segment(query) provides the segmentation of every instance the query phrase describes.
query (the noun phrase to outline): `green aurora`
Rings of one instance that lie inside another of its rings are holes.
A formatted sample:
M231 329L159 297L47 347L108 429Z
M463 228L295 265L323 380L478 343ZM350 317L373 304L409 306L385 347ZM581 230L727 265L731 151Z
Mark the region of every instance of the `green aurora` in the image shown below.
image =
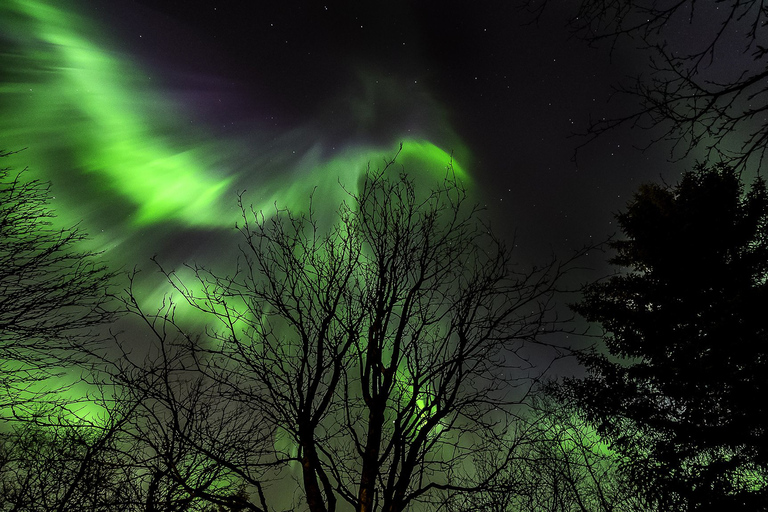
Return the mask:
M396 154L399 142L404 145L398 160L409 172L442 177L455 149L458 160L466 161L467 150L455 136L448 150L418 136L394 136L375 144L333 143L334 151L328 151L328 141L313 141L307 130L299 136L307 138L299 151L287 149L288 142L261 149L258 142L217 137L167 92L153 88L152 78L131 55L117 50L107 34L107 28L58 2L39 0L11 0L0 5L0 31L3 42L0 89L2 147L7 150L27 149L8 161L13 167L30 167L32 176L52 181L55 198L54 207L63 225L79 224L94 237L95 248L106 251L106 257L119 265L138 263L125 260L124 254L147 258L163 249L147 245L164 231L229 230L240 217L235 203L238 193L246 189L245 202L267 212L276 205L294 210L305 209L311 192L317 187L316 198L323 198L320 208L335 211L344 194L338 183L354 183L369 164L374 167ZM454 160L453 169L467 182L466 171ZM274 138L295 141L295 134L271 134ZM358 102L351 111L370 118L370 112L363 112ZM265 140L269 135L255 133L252 140ZM146 249L143 255L135 249L137 244ZM234 163L247 157L251 164Z
M471 179L460 163L468 160L468 151L454 135L445 149L408 129L375 142L329 141L311 129L278 134L259 132L226 139L217 135L183 103L155 84L136 56L120 50L104 25L86 15L82 5L42 0L10 0L0 4L0 128L2 149L13 151L26 148L3 163L17 169L29 167L28 176L53 182L53 207L62 228L77 224L92 236L87 249L101 251L114 268L152 268L149 259L153 254L173 266L189 261L231 260L209 241L230 236L241 215L235 200L244 189L244 202L267 213L277 206L303 212L314 192L314 206L322 215L334 214L346 194L340 184L355 185L367 167L378 168L398 153L398 163L411 174L428 177L431 183L443 177L448 164L467 185ZM154 272L147 272L136 282L145 307L154 310L173 289ZM365 101L356 100L350 107L350 115L361 116L359 124L370 124L377 114L364 108ZM367 96L378 81L361 74ZM171 255L163 254L169 245L174 245ZM84 406L80 414L94 412ZM192 310L181 306L180 315ZM264 140L279 140L269 145Z

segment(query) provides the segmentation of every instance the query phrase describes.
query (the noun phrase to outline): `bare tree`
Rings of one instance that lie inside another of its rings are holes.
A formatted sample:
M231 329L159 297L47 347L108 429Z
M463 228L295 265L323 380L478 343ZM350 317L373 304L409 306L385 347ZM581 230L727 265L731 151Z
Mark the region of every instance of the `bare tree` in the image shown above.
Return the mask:
M250 469L250 460L243 461L228 457L232 446L238 446L237 452L258 456L252 445L258 441L258 431L252 418L245 418L230 409L223 418L218 415L217 401L200 388L200 379L177 378L173 360L166 366L145 364L141 369L121 359L122 375L116 374L110 377L125 379L132 371L132 388L128 389L114 382L108 389L99 384L101 395L93 393L89 398L91 406L101 406L102 413L87 420L76 417L54 404L38 411L34 418L11 423L0 434L0 511L60 512L78 511L99 512L206 512L265 511L264 498L258 492L260 483L246 477L259 469ZM154 374L145 370L164 368L164 372ZM255 487L253 499L247 492Z
M232 396L229 388L196 370L198 353L189 351L196 341L185 334L175 319L176 305L169 299L154 314L139 313L157 342L154 349L136 359L130 348L136 339L120 341L121 355L114 359L110 379L122 394L118 402L134 410L123 428L126 449L130 451L138 479L142 482L142 509L148 512L185 511L244 511L265 512L267 508L262 486L265 475L276 463L273 459L273 427L265 422L259 409ZM131 312L141 312L135 298L132 283L125 304Z
M0 507L2 511L54 512L75 511L107 512L115 510L138 511L143 493L138 478L139 474L129 455L130 451L123 433L125 418L117 407L94 423L82 420L75 422L70 414L57 407L48 407L44 414L39 409L35 420L9 423L0 434Z
M12 173L7 167L0 170L0 417L22 414L21 409L43 396L48 399L60 398L61 386L53 386L53 391L46 392L37 384L60 374L65 367L86 362L98 339L94 330L114 317L108 306L110 282L113 276L97 258L97 253L81 250L80 245L87 237L77 227L61 229L52 226L54 214L48 205L50 198L48 183L28 178L26 172ZM7 157L12 153L0 151L0 157Z
M656 509L637 494L622 469L622 458L611 450L598 434L583 418L579 410L571 405L558 402L549 397L538 398L533 402L532 413L521 424L518 436L519 441L513 457L514 463L508 467L504 477L508 483L508 491L502 496L505 512L649 512Z
M650 58L649 67L628 84L617 88L617 93L635 98L637 107L628 113L591 120L587 133L589 141L622 125L629 125L649 130L649 137L642 148L664 141L671 142L670 157L680 159L694 153L699 159L720 160L739 168L750 162L760 167L768 149L768 50L765 45L768 4L761 0L730 0L711 2L692 0L580 0L571 24L575 34L593 44L607 43L613 47L629 42L647 51ZM538 15L552 2L546 0L532 0L525 4Z
M510 251L490 232L449 167L445 180L423 193L405 174L397 174L393 160L381 171L367 173L356 191L339 208L337 221L324 230L313 208L301 215L277 208L270 217L242 206L244 223L238 227L245 242L234 274L223 274L192 265L193 280L164 270L165 277L198 313L206 313L210 324L202 340L187 335L164 315L146 315L132 295L130 308L146 320L162 345L171 335L186 343L185 370L198 373L230 407L247 408L273 431L273 453L256 452L257 459L275 471L296 472L302 496L311 512L332 512L341 507L362 511L400 512L418 504L436 510L458 493L482 492L509 461L514 446L508 440L514 420L514 408L528 397L539 372L529 360L529 344L545 345L540 338L561 328L553 309L553 294L568 264L553 261L544 266L524 269L512 264ZM237 454L237 447L214 458L242 476L253 454ZM473 467L480 454L492 454L496 469L482 476ZM220 440L210 438L195 447L205 451ZM279 486L285 495L286 477Z
M117 363L103 354L105 330L100 330L116 318L116 309L111 302L110 286L116 275L100 262L98 253L83 249L87 236L76 227L58 228L50 204L50 184L29 177L27 170L16 173L0 168L0 387L0 418L19 420L4 423L0 432L0 510L50 511L170 511L253 510L239 505L246 501L237 483L232 485L231 471L207 460L204 453L190 453L191 435L178 442L184 410L170 416L155 396L169 396L168 390L185 391L189 382L168 380L174 364L165 364L166 374L141 374L132 388L115 387L116 379L133 370L135 377L141 372L125 355ZM79 384L91 384L87 396L69 396L65 391L74 381L59 380L63 374L80 370ZM188 402L198 399L202 391L190 388L184 396ZM207 496L206 488L215 484L218 492ZM212 426L213 411L206 410L208 426ZM10 156L10 152L0 152L0 157ZM102 372L113 367L111 374Z
M475 463L477 470L484 475L494 474L483 492L456 494L446 508L450 512L471 512L479 510L490 512L647 512L658 509L637 495L621 468L621 458L610 450L593 429L586 424L571 407L561 405L548 400L534 400L534 409L517 423L512 439L513 453L508 463L498 472L496 460L486 455Z

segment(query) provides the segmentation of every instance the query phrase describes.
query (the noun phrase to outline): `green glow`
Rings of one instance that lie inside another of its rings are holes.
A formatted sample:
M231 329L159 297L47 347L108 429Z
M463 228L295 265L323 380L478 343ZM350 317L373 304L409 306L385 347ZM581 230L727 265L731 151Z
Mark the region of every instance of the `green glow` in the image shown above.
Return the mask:
M274 210L275 205L287 208L294 212L304 211L308 208L310 195L314 194L316 207L334 213L341 202L348 198L341 184L353 190L367 168L380 169L399 152L395 166L392 170L396 172L403 168L415 178L429 178L428 187L445 177L447 168L451 163L456 176L468 186L472 182L463 166L445 150L426 140L403 138L387 146L353 147L338 151L329 159L323 159L318 148L314 148L287 169L281 180L267 180L260 184L257 190L245 194L244 199L258 211L262 211L267 215ZM402 142L402 151L398 149Z
M243 201L270 216L276 205L297 212L305 211L314 190L314 207L325 223L334 222L339 203L348 198L340 183L353 192L367 167L382 168L401 149L397 166L429 186L443 178L452 160L454 173L467 185L471 182L465 166L470 154L452 133L446 138L454 148L441 147L406 128L379 138L378 144L323 140L323 134L307 129L278 134L254 131L252 136L226 140L214 136L182 103L173 100L131 56L118 48L105 27L75 9L77 4L48 0L8 0L0 3L0 33L4 39L0 52L0 149L30 148L8 160L7 164L18 169L28 166L33 177L52 181L54 197L51 204L62 227L78 224L94 237L86 249L101 250L116 269L145 265L149 257L164 250L167 236L190 232L189 261L233 263L237 240L227 249L194 246L194 229L229 233L241 216L236 206L236 194L246 188ZM152 271L140 274L136 288L146 311L156 311L173 289ZM187 325L204 321L208 318L181 300L176 293L177 317ZM375 130L376 116L389 116L389 111L366 112L367 101L359 101L353 111ZM83 403L77 414L95 419L104 411L97 405ZM77 399L84 396L87 387L76 383L66 394ZM388 83L382 90L396 103L400 97ZM61 382L74 383L78 375L63 376ZM424 410L427 404L419 397L418 410ZM442 122L439 129L447 134L447 123Z
M436 398L436 394L431 383L427 383L425 387L423 382L419 387L418 393L414 397L414 392L416 389L416 382L414 376L406 367L406 361L402 361L395 372L397 376L395 386L395 392L393 396L393 401L399 404L394 406L397 409L410 409L410 416L405 420L416 428L418 432L426 423L433 412L437 407ZM443 430L444 426L441 422L428 434L432 437L440 433Z
M91 182L98 192L126 203L124 207L133 211L128 222L134 226L175 222L191 227L229 227L237 220L231 208L236 192L235 177L261 169L227 169L223 163L227 155L258 153L258 148L232 147L233 143L211 140L210 135L181 123L181 107L153 91L151 77L126 56L110 50L96 24L68 10L66 4L41 0L12 0L0 7L0 26L17 48L4 54L3 72L9 76L0 87L0 95L3 114L0 124L6 149L31 147L24 156L26 164L55 182L62 179L62 163L68 167L66 179ZM315 185L335 185L338 179L348 184L358 177L369 162L375 167L383 157L392 157L399 141L404 145L399 161L408 168L443 173L452 155L429 141L404 137L385 147L353 147L335 153L330 160L323 159L314 148L297 160L283 162L291 168L277 170L278 176L259 176L257 193L248 194L258 208L268 210L275 202L291 208L304 208L308 194ZM65 222L77 221L78 201L72 200L67 209ZM454 161L454 168L460 178L467 181L466 171ZM326 190L335 200L342 196L337 190Z
M38 417L41 423L48 423L55 424L62 420L72 425L102 425L107 419L109 413L103 405L94 401L90 396L94 391L92 385L83 383L80 369L67 370L63 369L57 369L58 375L54 376L32 383L17 395L21 402L14 407L12 413L20 417ZM22 372L28 369L33 372L37 370L25 364L16 362L12 363L5 361L0 366L0 372ZM58 391L53 395L45 395L51 391L51 379L55 379L55 387ZM46 401L41 409L39 396L46 396ZM1 411L10 417L11 410Z
M49 145L43 138L60 129L54 139L63 138L64 145L73 142L76 150L72 164L86 173L97 173L107 178L106 186L117 191L137 207L132 222L139 225L175 219L187 225L221 225L221 213L214 206L229 184L230 179L217 177L205 165L204 150L179 150L149 127L149 120L160 115L176 116L170 105L146 101L147 92L140 82L143 74L137 69L121 63L119 58L105 50L90 36L94 31L81 19L58 4L29 0L12 0L0 13L18 21L29 34L34 50L25 57L33 61L34 67L25 69L27 80L6 83L1 90L4 97L3 106L12 105L26 112L4 117L3 132L15 134L3 143L30 146ZM27 126L12 126L21 121Z
M268 214L277 205L304 212L314 189L317 210L332 213L346 196L338 182L354 187L368 165L377 169L398 152L398 143L404 143L398 160L409 172L442 179L452 154L427 140L399 137L382 146L347 145L327 155L318 144L294 157L287 149L270 163L259 157L260 148L230 141L213 140L208 134L175 120L183 118L178 105L151 89L151 79L124 54L113 52L98 24L69 10L67 4L42 0L12 0L0 5L0 29L11 42L0 68L6 77L0 86L0 130L4 134L3 147L14 149L28 146L13 165L29 166L37 177L53 181L57 197L53 204L63 227L78 223L100 239L94 249L107 249L117 265L133 266L137 261L124 261L119 246L141 240L147 247L142 259L157 251L156 238L146 239L142 229L149 225L217 228L230 229L240 217L235 205L236 193L246 187L245 202ZM257 155L251 167L237 168L224 162L234 155ZM453 167L460 179L468 181L466 170L454 158ZM154 300L171 290L165 287L154 292ZM243 175L251 174L255 188L244 182Z
M453 171L458 179L460 179L466 187L472 183L467 172L462 166L455 156L426 140L408 140L403 143L403 148L400 154L399 162L407 169L414 169L425 168L430 172L434 172L437 179L445 177L446 167L452 163ZM459 149L462 154L467 151Z

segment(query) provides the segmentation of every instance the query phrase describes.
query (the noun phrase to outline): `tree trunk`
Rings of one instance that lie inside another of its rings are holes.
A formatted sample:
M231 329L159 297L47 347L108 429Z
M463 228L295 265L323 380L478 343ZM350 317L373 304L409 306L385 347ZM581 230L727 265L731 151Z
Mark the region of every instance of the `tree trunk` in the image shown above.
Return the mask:
M369 420L366 447L363 457L363 462L358 499L358 512L373 512L376 478L379 471L379 455L383 428L384 416L383 412L384 404L377 396L372 402L371 408L369 412Z
M302 445L302 464L303 480L307 502L310 512L327 512L326 504L321 491L317 476L316 468L319 463L318 455L313 443L311 441Z

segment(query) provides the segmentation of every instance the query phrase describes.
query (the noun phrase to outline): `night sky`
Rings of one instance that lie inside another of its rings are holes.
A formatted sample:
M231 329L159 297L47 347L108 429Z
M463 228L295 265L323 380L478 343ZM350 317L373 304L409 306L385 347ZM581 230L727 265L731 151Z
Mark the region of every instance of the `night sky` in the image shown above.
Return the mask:
M170 266L193 260L205 263L231 261L237 244L232 228L238 217L236 195L244 190L245 202L268 210L275 204L301 210L315 186L320 211L332 213L343 197L338 181L355 181L369 162L375 169L404 143L400 161L408 173L440 175L451 157L480 202L487 206L495 231L518 245L518 259L529 265L554 252L561 255L614 233L613 214L624 206L639 183L663 177L673 183L688 164L667 162L663 146L644 153L632 147L635 133L627 129L596 140L574 158L574 149L584 140L571 135L585 129L590 117L610 116L631 107L620 99L608 102L612 85L641 68L645 57L626 48L592 48L570 36L565 22L570 12L551 9L536 23L513 2L448 2L426 1L355 2L67 1L10 0L0 6L1 61L0 124L3 150L28 149L4 162L53 182L54 207L66 226L77 222L94 237L93 245L120 268L144 267L155 253Z
M524 271L616 235L615 214L624 208L642 182L674 183L706 155L697 149L676 162L667 142L640 150L656 134L624 125L583 146L590 121L625 115L638 107L634 99L612 94L616 86L650 70L648 54L631 41L591 47L569 31L568 22L580 0L553 0L538 20L521 6L525 1L347 0L0 0L0 151L20 151L0 162L52 184L52 204L60 227L77 226L92 237L80 250L94 250L117 272L139 271L133 291L145 312L157 312L173 288L156 269L153 256L168 270L176 268L183 283L192 273L183 263L198 263L221 275L233 273L241 238L233 226L242 218L237 199L269 214L276 207L305 212L311 195L318 218L333 222L340 202L349 197L339 183L353 190L367 167L379 168L402 148L396 162L421 184L441 180L449 163L487 213L494 232L508 242ZM719 27L711 13L722 3L708 2L695 24L676 17L662 33L675 56L698 49ZM743 68L763 66L744 51L744 33L726 34L698 80L729 80ZM604 252L594 250L567 282L572 288L610 273ZM126 347L147 348L157 340L131 315L118 339ZM182 304L175 319L187 327L206 315ZM570 357L548 368L554 376L583 372ZM537 364L555 353L539 346L518 353ZM560 333L555 340L579 348L598 339ZM759 111L767 102L757 94L735 100ZM77 368L69 375L80 398L87 396ZM733 141L748 138L747 122L732 130ZM574 293L557 296L559 309L579 300ZM77 414L101 413L93 403ZM759 170L746 167L746 183ZM755 37L752 50L767 44Z

